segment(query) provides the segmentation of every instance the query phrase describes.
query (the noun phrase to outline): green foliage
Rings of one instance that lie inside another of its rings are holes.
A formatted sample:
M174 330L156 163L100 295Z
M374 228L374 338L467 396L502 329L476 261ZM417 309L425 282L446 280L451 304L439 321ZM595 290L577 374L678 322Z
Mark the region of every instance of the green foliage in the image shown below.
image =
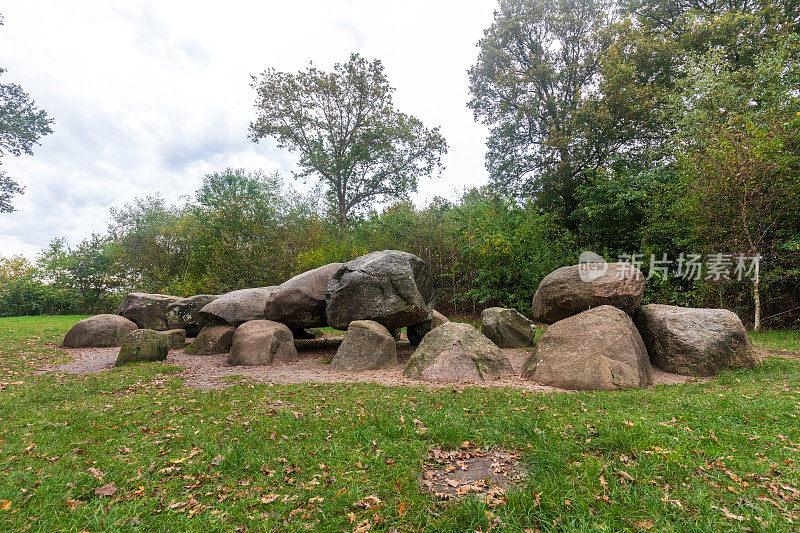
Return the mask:
M147 195L117 209L112 208L109 234L113 244L117 274L125 287L136 287L145 292L157 292L168 287L173 280L182 278L187 273L187 259L191 250L190 235L183 229L183 208L168 206L159 195Z
M279 175L268 176L260 172L248 173L241 169L228 171L207 175L196 195L197 204L187 208L185 223L190 226L191 246L188 271L190 279L194 279L199 286L225 292L245 286L259 286L276 284L286 273L281 257L290 250L283 226L287 202L280 194L282 184Z
M255 141L265 137L275 137L279 146L298 153L301 171L296 177L318 175L326 186L326 197L341 226L345 228L351 211L369 207L377 200L391 200L416 190L418 177L428 175L440 167L440 157L448 148L437 127L429 131L418 119L395 110L392 99L393 88L389 84L380 61L369 61L354 53L347 63L336 64L331 72L321 71L312 66L297 73L280 72L274 69L265 70L260 79L254 77L253 86L257 91L258 119L251 124L251 138Z
M41 279L39 273L29 261L22 257L12 257L8 258L0 257L0 316L40 315L51 311L52 301L45 285Z
M121 284L113 275L114 257L111 251L113 244L108 237L93 234L90 239L85 240L73 249L69 247L63 239L54 239L48 248L42 251L37 261L37 266L44 278L50 281L50 287L58 294L60 299L69 303L62 311L81 313L103 312L113 312L120 302L121 296L115 289Z
M479 44L480 52L476 63L470 71L471 107L477 117L490 127L487 162L492 181L505 192L535 200L541 209L555 216L560 223L575 230L573 213L578 207L578 191L589 175L622 153L634 153L649 145L664 128L658 110L664 98L657 88L661 78L641 71L664 60L667 52L651 43L651 50L639 51L632 44L639 36L634 27L621 25L616 33L609 20L610 4L601 0L502 0L494 21Z
M497 304L528 311L535 290L541 280L555 268L576 262L575 246L569 233L553 223L550 217L539 215L533 205L529 204L522 208L515 207L512 203L485 190L475 190L467 194L458 209L457 221L459 225L460 241L463 247L463 261L471 273L470 288L463 293L463 297L472 299L482 304Z
M800 37L793 35L775 42L774 47L758 54L749 65L737 68L726 56L718 51L704 55L692 63L677 103L683 116L676 142L678 167L690 193L698 231L708 248L727 253L762 256L763 286L779 282L784 290L795 290L800 279L800 250L796 247L800 216L800 97L797 92L800 81Z

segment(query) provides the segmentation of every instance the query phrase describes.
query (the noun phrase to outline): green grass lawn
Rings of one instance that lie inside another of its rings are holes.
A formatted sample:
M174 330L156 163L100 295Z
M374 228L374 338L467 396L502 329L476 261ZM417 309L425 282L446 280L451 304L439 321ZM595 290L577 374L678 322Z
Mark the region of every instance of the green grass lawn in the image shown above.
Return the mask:
M175 367L150 362L86 376L35 373L36 369L65 355L55 347L78 317L0 318L0 531L234 531L314 530L319 531L409 531L664 530L797 531L800 527L800 360L770 357L759 370L726 373L709 382L639 391L545 394L515 390L395 388L366 384L272 386L233 381L229 388L205 392L184 387ZM501 446L519 452L529 477L493 508L475 497L446 503L420 490L418 480L429 449L454 448L466 440L483 447ZM797 333L756 334L756 343L774 350L800 350ZM110 495L101 497L94 490L105 486Z

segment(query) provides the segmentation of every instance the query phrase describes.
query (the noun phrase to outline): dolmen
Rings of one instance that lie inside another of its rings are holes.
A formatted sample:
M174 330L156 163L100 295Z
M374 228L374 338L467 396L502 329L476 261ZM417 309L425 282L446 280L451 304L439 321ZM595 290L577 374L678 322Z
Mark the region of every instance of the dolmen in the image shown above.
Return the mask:
M279 285L235 290L221 295L205 294L183 297L160 294L130 293L123 300L116 315L99 315L80 321L65 336L64 345L70 347L94 347L125 346L120 364L142 360L164 360L162 337L166 340L167 350L185 347L186 353L198 356L225 354L230 365L265 365L298 361L294 340L313 338L315 329L329 326L348 331L330 368L345 371L375 370L397 365L396 343L400 338L400 329L407 327L411 342L417 346L426 334L449 320L434 310L429 270L424 261L412 254L396 250L384 250L363 255L345 263L332 263L300 274Z
M642 305L646 277L630 263L583 263L556 269L542 280L532 300L532 320L512 308L492 307L482 311L480 329L467 324L451 322L434 308L433 289L428 266L416 255L396 250L374 251L344 263L331 263L295 276L280 285L241 289L219 295L205 294L183 297L159 294L129 293L115 314L102 314L79 321L63 338L66 347L120 347L117 365L140 361L163 361L172 348L197 356L226 355L229 365L269 365L299 361L295 340L314 337L312 330L328 326L347 332L328 368L335 372L375 371L395 367L401 328L405 328L409 343L416 348L403 372L407 378L446 383L481 383L514 372L503 349L522 349L530 351L522 371L523 378L558 388L576 390L616 390L648 387L653 381L653 365L667 372L693 376L712 376L726 369L753 368L761 362L740 319L727 309L698 309L655 304ZM537 323L548 326L537 340Z

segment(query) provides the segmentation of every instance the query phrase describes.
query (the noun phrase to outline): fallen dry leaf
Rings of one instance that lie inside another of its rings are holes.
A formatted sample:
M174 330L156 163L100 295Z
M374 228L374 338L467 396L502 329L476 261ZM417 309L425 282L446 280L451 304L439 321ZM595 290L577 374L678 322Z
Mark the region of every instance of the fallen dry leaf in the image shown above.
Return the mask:
M94 477L98 479L102 479L105 475L103 471L99 469L94 467L90 467L88 470Z
M117 488L113 482L112 482L100 487L94 488L94 492L98 497L111 496L117 491Z
M260 500L262 504L268 504L274 501L281 496L278 494L272 493L262 497Z
M81 505L83 505L83 502L70 498L68 498L65 502L65 504L71 509L69 510L74 510Z
M718 509L723 513L726 518L732 519L738 521L743 521L745 520L744 516L738 515L731 513L726 507L722 507Z
M369 520L365 520L361 522L354 528L353 533L366 533L370 531L371 529L371 524Z
M5 500L0 500L0 510L1 510L5 511L10 510L12 503L11 501Z
M633 478L630 474L623 470L617 470L616 473L622 478L630 482L635 482L635 478Z
M367 509L374 507L382 503L382 500L375 494L373 494L363 498L354 504L355 508L356 507Z

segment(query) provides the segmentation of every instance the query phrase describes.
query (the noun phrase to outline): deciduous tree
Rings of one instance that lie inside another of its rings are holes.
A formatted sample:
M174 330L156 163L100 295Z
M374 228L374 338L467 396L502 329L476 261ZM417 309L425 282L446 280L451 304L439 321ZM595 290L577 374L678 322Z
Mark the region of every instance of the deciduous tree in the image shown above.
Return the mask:
M376 201L399 198L416 189L418 178L441 168L440 158L448 146L437 128L427 129L419 119L395 110L392 98L393 89L389 84L380 60L369 61L354 53L346 63L336 64L331 72L325 72L312 66L298 73L282 72L270 68L252 82L257 94L258 117L250 126L250 136L255 142L268 136L276 139L279 147L298 153L300 170L295 177L318 176L326 186L327 199L342 227L347 226L348 216L352 210L367 207Z

